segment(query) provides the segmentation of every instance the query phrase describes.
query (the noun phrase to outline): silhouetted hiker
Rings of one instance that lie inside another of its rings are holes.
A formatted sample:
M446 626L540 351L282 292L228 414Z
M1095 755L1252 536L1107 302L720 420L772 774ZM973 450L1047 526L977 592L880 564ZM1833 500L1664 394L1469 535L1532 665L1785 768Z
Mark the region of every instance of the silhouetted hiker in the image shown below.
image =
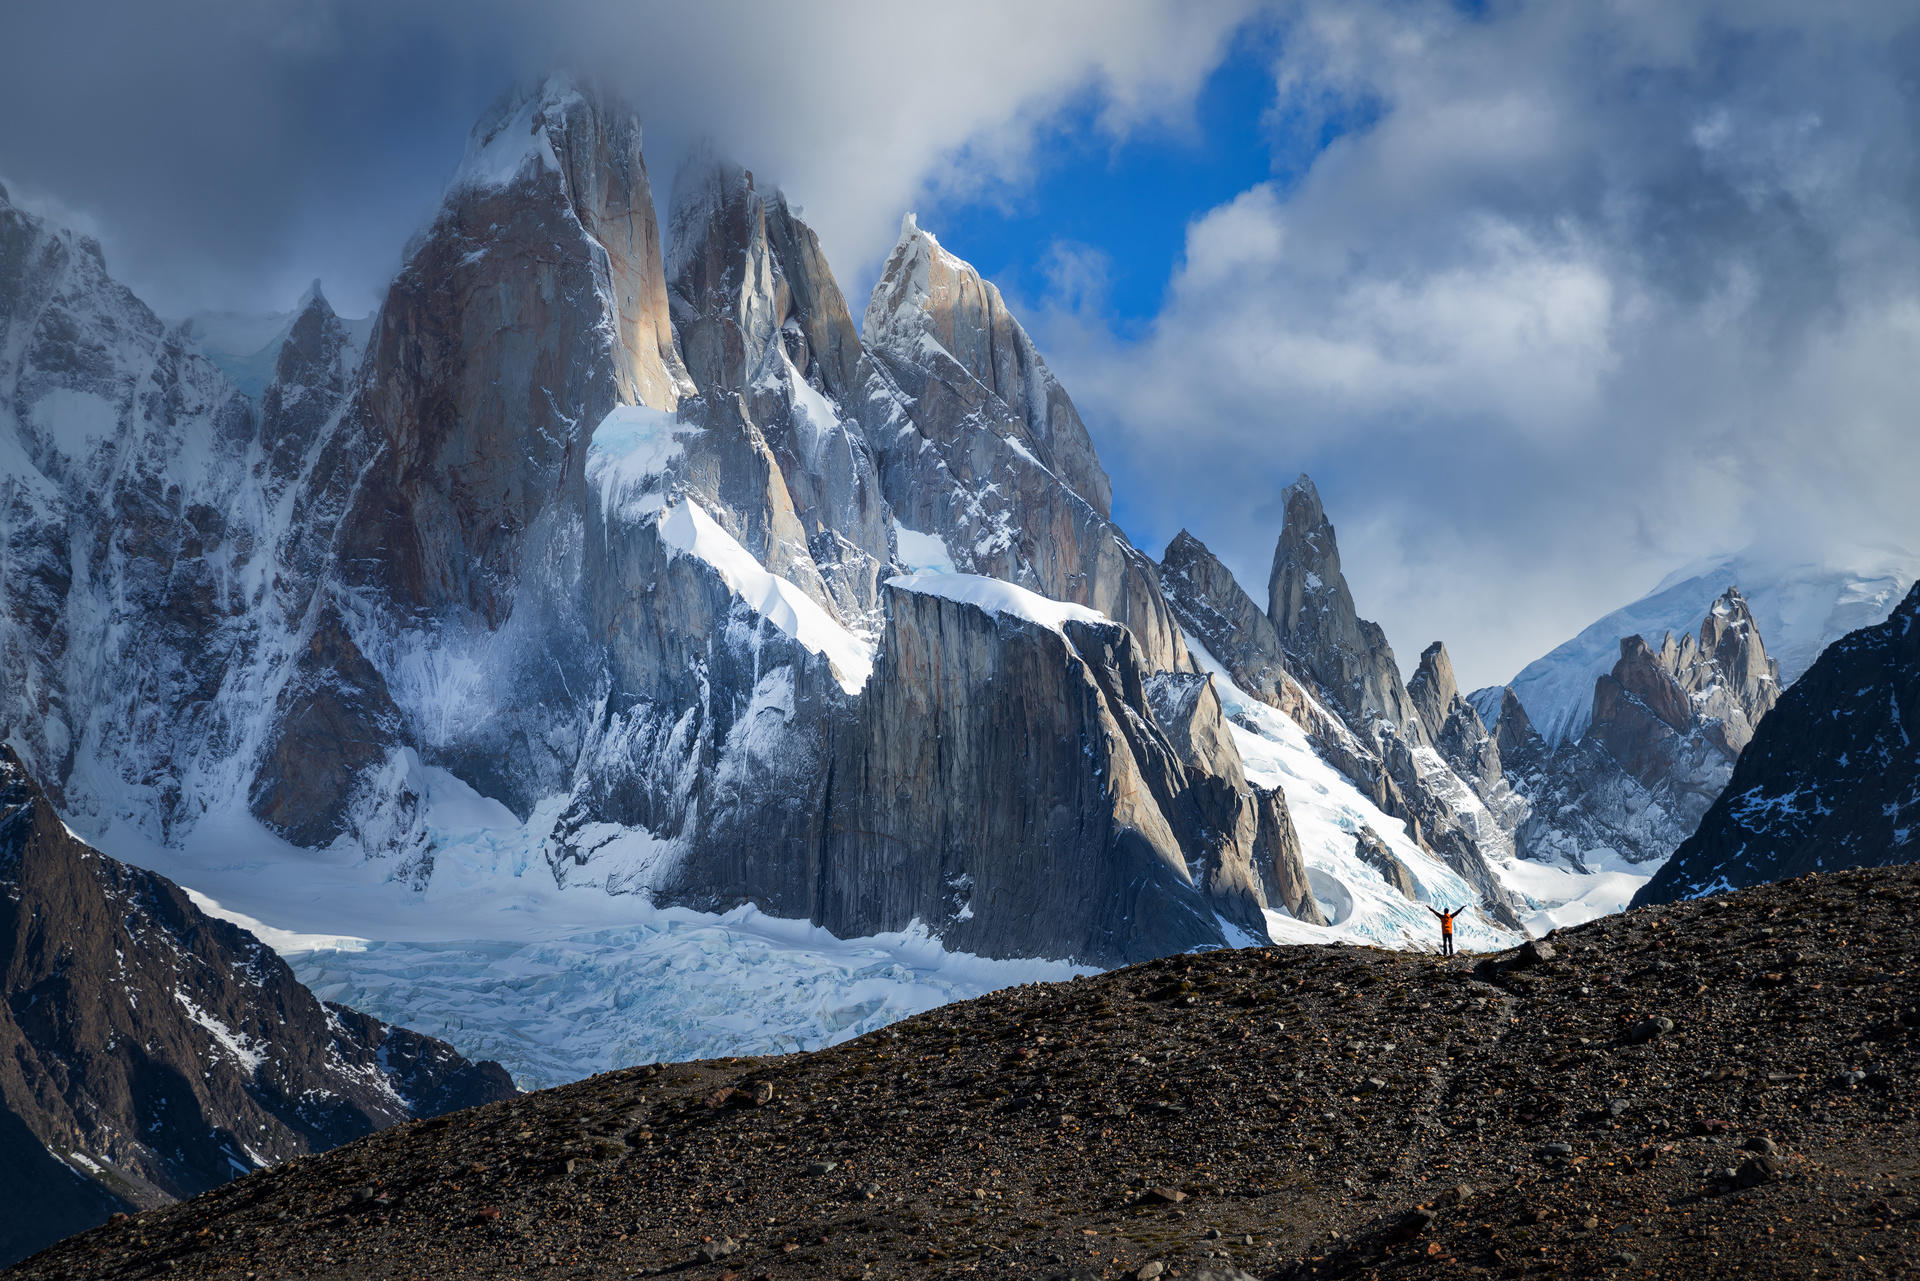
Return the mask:
M1442 956L1451 956L1454 952L1453 940L1454 932L1454 917L1464 909L1464 905L1443 912L1429 906L1428 910L1440 921L1442 934Z

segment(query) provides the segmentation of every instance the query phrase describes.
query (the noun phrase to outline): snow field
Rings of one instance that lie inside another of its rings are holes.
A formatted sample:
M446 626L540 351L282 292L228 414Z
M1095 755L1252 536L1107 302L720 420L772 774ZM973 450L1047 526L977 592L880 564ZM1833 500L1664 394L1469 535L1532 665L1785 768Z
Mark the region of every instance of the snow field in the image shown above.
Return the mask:
M1276 942L1305 943L1347 942L1406 948L1437 946L1439 928L1425 906L1453 907L1478 901L1467 882L1412 842L1404 823L1382 812L1349 781L1315 754L1305 732L1288 717L1242 691L1201 643L1189 636L1187 645L1203 671L1211 672L1249 781L1283 791L1301 845L1311 884L1331 924L1323 928L1298 921L1280 910L1267 912L1269 931ZM1412 873L1421 902L1409 902L1357 855L1355 836L1363 825L1378 834ZM1515 945L1519 938L1475 913L1462 917L1456 927L1459 946L1476 950L1495 950Z
M778 919L746 906L717 917L679 909L640 909L640 924L537 941L371 942L354 949L319 948L286 954L288 962L316 994L449 1041L470 1057L498 1059L523 1088L538 1088L637 1063L812 1050L845 1041L934 1007L1024 982L1061 980L1089 970L1051 961L997 961L945 951L921 929L846 941L805 922Z

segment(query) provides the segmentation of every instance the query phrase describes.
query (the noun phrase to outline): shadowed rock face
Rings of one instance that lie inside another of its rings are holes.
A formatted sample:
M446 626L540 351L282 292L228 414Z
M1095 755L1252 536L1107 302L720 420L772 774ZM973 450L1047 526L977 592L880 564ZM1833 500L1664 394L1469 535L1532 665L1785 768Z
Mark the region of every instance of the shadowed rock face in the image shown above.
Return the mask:
M1822 871L1920 861L1920 662L1920 590L1917 585L1884 623L1852 633L1831 645L1777 701L1740 755L1727 784L1694 831L1635 898L1635 905L1691 898ZM1735 702L1749 689L1765 700L1773 687L1763 679L1742 680L1759 669L1738 649L1729 661L1721 659ZM1726 635L1715 620L1738 621L1737 613L1717 611L1708 621L1719 654Z
M1580 861L1595 851L1610 850L1636 862L1665 856L1690 834L1728 782L1736 760L1780 695L1777 673L1739 590L1730 587L1712 606L1697 636L1666 637L1657 652L1637 635L1621 639L1621 656L1612 672L1596 681L1592 722L1581 738L1547 755L1535 750L1516 757L1515 787L1529 799L1534 812L1517 834L1518 847L1530 857ZM1517 711L1509 736L1524 737L1525 712Z
M1223 565L1198 539L1182 529L1167 547L1161 566L1161 582L1173 613L1190 638L1197 638L1245 691L1279 708L1286 702L1287 667L1279 632Z
M323 1007L276 955L244 930L202 914L176 885L92 851L69 834L10 749L0 749L0 1165L8 1171L8 1212L0 1217L0 1265L122 1209L146 1208L198 1193L255 1168L330 1147L394 1123L509 1097L517 1093L499 1064L466 1062L448 1045L338 1007Z
M1380 872L1384 880L1405 898L1416 902L1417 889L1410 871L1377 834L1369 829L1364 828L1355 834L1357 856Z
M277 700L274 715L277 731L257 772L250 800L254 814L285 839L302 846L323 846L351 827L350 818L361 783L403 739L401 718L381 675L356 646L337 609L330 601L317 612L314 628Z
M1522 703L1510 686L1502 689L1500 710L1492 732L1504 763L1510 766L1538 758L1546 752L1546 743L1534 728Z
M266 492L275 498L298 478L309 452L324 438L322 433L348 396L358 354L347 332L315 281L294 319L275 362L273 379L262 395L260 440Z
M1255 865L1261 876L1269 904L1276 909L1283 909L1296 919L1309 924L1328 925L1329 921L1313 893L1307 873L1299 839L1281 790L1254 786L1254 792L1259 812L1255 851Z
M193 785L188 754L229 751L239 730L218 700L227 653L245 643L244 613L258 603L259 507L234 501L246 479L256 423L250 406L213 364L188 347L109 273L97 242L48 225L12 204L0 190L0 447L9 461L0 475L0 519L7 572L0 579L0 730L41 766L57 799L98 807L121 801L150 836L165 840ZM67 795L75 763L88 756L104 761L97 778L110 797Z
M929 594L889 588L887 632L855 725L835 752L819 920L845 934L899 928L911 918L934 923L950 947L992 955L1047 954L1106 964L1222 941L1217 910L1263 933L1249 845L1221 842L1193 869L1175 831L1196 803L1174 744L1156 727L1143 686L1146 670L1129 630L1109 624L1068 622L1059 630ZM978 798L968 805L941 798Z

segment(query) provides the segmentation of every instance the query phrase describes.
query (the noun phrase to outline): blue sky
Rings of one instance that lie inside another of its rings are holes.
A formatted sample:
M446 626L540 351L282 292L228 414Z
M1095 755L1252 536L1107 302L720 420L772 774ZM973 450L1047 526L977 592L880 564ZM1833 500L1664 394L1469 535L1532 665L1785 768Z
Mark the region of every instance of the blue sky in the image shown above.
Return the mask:
M1060 251L1097 254L1104 286L1098 303L1119 327L1136 326L1154 317L1180 254L1189 222L1274 174L1273 132L1268 118L1276 103L1270 52L1275 36L1255 28L1240 34L1221 63L1201 83L1188 118L1149 126L1117 139L1101 127L1095 91L1089 90L1039 131L1028 181L964 198L938 200L922 212L922 221L1014 298L1042 298L1059 282Z

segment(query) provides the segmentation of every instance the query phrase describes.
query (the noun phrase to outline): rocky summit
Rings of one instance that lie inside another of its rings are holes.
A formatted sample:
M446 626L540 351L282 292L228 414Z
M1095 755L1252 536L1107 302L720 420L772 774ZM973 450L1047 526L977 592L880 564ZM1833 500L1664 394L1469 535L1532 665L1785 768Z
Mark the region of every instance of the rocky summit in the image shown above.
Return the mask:
M323 1156L297 1158L191 1201L116 1221L36 1256L12 1274L22 1278L552 1276L792 1277L1227 1278L1546 1276L1795 1278L1909 1275L1920 1263L1920 1132L1912 1084L1920 1058L1920 979L1913 967L1920 868L1813 876L1700 902L1633 910L1492 955L1448 959L1353 947L1225 950L1152 962L1095 978L1006 990L816 1054L646 1066L376 1134Z

